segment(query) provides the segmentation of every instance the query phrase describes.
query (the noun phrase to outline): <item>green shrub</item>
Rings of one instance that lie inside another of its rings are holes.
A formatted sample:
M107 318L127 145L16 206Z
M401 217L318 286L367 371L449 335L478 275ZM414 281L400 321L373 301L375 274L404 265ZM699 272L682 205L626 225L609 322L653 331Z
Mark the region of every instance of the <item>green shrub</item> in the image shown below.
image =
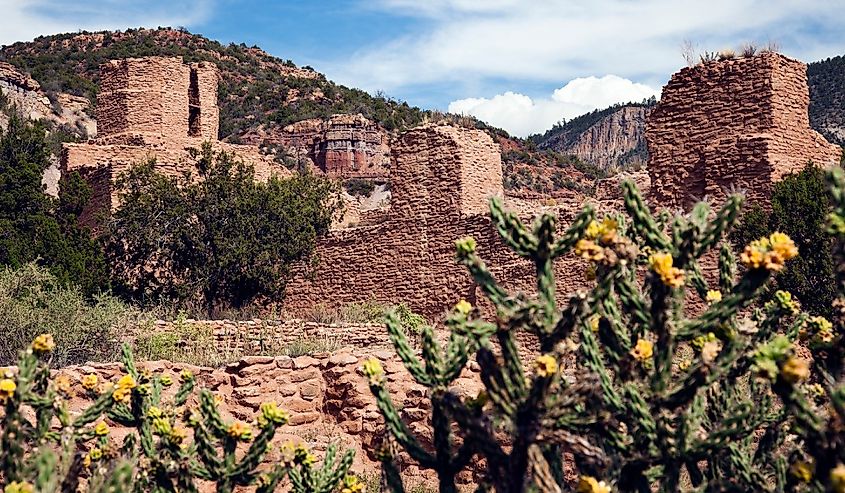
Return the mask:
M344 181L343 185L345 190L351 195L357 197L369 197L375 189L375 184L372 180L358 179L351 179Z
M833 239L825 232L825 221L831 206L827 193L823 170L811 164L800 172L788 175L774 185L771 200L771 211L767 212L758 205L753 205L744 212L741 222L731 235L734 246L740 247L759 237L778 231L784 232L793 238L801 255L774 278L769 295L763 298L767 301L777 288L794 294L807 311L828 317L832 315L832 303L835 297L834 264L831 252Z
M155 172L154 162L137 165L118 181L122 204L110 218L103 236L117 292L144 303L174 300L180 303L201 305L209 316L222 309L242 308L252 303L281 300L292 263L311 255L317 238L327 233L333 217L340 207L337 186L329 180L309 174L298 174L286 179L272 178L265 183L255 181L254 169L226 153L215 154L207 144L197 155L200 180L170 178Z
M97 295L91 300L87 299L78 288L63 286L50 271L33 263L28 263L17 269L6 267L0 268L0 322L4 335L0 341L0 366L13 364L19 351L27 346L38 334L47 332L55 338L56 346L53 363L59 366L79 364L89 361L110 361L117 355L120 343L118 339L133 318L133 311L117 298L107 295Z

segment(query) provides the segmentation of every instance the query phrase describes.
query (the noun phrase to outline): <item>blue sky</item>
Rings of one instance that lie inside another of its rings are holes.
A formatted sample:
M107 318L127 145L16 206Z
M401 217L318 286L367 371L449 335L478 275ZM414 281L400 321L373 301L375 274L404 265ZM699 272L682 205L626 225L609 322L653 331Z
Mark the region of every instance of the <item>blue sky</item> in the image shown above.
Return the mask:
M689 41L697 51L735 48L745 42L776 43L785 54L807 61L845 53L845 0L446 0L281 0L277 1L233 0L0 0L0 44L31 39L37 35L80 30L123 29L130 27L182 26L222 42L255 44L275 55L302 65L310 65L337 82L374 92L380 90L418 106L472 114L521 136L543 130L560 120L617 102L641 99L658 92L671 74L685 64L681 54L683 42Z

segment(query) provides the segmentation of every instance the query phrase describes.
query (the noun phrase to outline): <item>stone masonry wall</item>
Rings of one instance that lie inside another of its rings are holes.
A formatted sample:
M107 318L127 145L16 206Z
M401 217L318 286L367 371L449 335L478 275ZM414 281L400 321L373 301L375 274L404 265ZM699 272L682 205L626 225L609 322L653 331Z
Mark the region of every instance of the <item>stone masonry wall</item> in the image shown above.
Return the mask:
M375 454L384 436L383 421L360 368L363 362L370 357L378 358L384 366L387 385L402 418L425 446L430 446L429 404L425 388L414 382L392 350L365 350L346 348L336 352L297 357L249 357L217 369L160 361L138 363L139 368L170 376L177 382L182 369L187 369L196 374L199 388L207 388L220 398L221 415L226 422L237 420L253 422L262 402L275 402L291 414L290 424L279 428L266 461L279 461L279 445L288 440L309 445L320 457L329 443L336 442L356 450L353 470L359 474L378 474L379 466ZM115 382L124 372L118 363L90 363L84 366L70 367L57 371L71 378L73 391L69 407L73 414L90 405L79 382L84 375L95 372L101 380ZM481 388L477 364L471 361L452 388L462 397L475 397ZM434 479L430 472L422 473L414 466L406 466L402 470L409 483L430 483ZM112 429L111 437L119 444L127 432L116 423L107 421ZM168 402L176 391L175 386L164 390L163 402ZM473 477L470 472L459 479L462 484L472 484ZM185 406L197 406L196 393Z
M838 161L841 151L810 128L808 115L809 97L805 63L774 53L765 53L758 56L711 62L685 68L675 74L664 88L661 99L648 120L646 134L648 145L652 200L665 207L686 207L705 196L722 199L730 186L744 189L751 200L766 203L771 192L771 185L785 174L800 170L810 161L824 167Z
M294 314L306 312L318 303L337 307L355 301L373 300L384 303L406 302L413 310L428 316L437 317L461 298L476 302L483 298L463 267L456 264L454 257L454 240L470 235L476 238L479 252L500 280L510 288L532 291L534 280L533 265L511 253L499 238L488 217L488 200L491 195L502 195L502 168L499 150L490 137L481 131L448 126L427 125L407 132L393 145L392 196L391 206L384 221L375 225L335 231L319 242L316 251L320 262L313 268L300 267L286 289L285 310ZM583 282L583 264L572 255L557 264L562 292L567 293ZM561 210L564 222L570 218L577 210Z

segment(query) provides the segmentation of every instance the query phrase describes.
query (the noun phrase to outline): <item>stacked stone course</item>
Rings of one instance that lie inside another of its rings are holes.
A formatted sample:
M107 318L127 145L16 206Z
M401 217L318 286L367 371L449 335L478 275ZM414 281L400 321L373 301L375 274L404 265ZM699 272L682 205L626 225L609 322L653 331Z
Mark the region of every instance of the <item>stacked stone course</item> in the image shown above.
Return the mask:
M776 53L764 53L757 56L705 63L676 72L663 90L661 100L648 119L646 132L649 154L648 169L652 184L652 200L662 206L684 208L707 196L718 202L731 187L743 189L751 200L765 204L770 196L772 184L788 173L799 171L810 161L823 167L837 162L842 151L810 128L808 112L809 98L805 64Z

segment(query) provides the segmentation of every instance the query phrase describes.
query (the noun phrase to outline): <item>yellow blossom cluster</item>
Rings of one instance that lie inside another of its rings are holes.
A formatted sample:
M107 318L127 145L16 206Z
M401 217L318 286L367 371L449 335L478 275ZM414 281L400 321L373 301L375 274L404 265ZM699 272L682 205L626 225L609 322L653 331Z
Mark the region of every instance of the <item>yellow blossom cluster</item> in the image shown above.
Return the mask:
M359 477L352 475L346 475L343 480L341 491L341 493L361 493L364 489L364 483L360 481Z
M94 434L98 436L104 436L108 435L110 431L109 427L107 423L103 421L100 421L94 428Z
M629 352L636 360L641 361L645 361L649 359L653 356L653 342L641 338L637 342L636 346Z
M785 361L781 367L780 372L782 377L786 382L794 384L806 380L810 377L810 371L809 362L804 359L792 356Z
M98 387L99 379L96 374L90 373L92 374L86 374L81 380L82 385L86 390L93 391Z
M248 441L252 439L252 431L250 427L246 424L240 421L236 421L229 425L227 429L227 434L232 438L243 441Z
M722 300L722 294L720 291L716 290L708 290L706 294L706 301L709 303L713 303L718 302Z
M34 493L34 488L32 484L24 481L12 481L6 485L4 489L4 493Z
M534 368L535 366L535 373L539 378L546 378L552 376L557 372L558 367L556 359L552 355L544 354L536 358Z
M3 378L5 379L0 380L0 403L4 403L13 396L17 386L14 380L7 378Z
M54 350L56 345L53 336L50 334L41 334L34 339L32 343L32 350L37 354L41 354L50 352Z
M813 477L814 469L812 464L802 460L798 460L790 466L790 471L792 475L801 481L805 483L809 483Z
M664 284L673 288L680 288L684 283L684 272L680 269L673 266L673 257L668 253L654 253L649 258L649 264L651 268L659 277Z
M260 427L264 428L270 425L270 424L281 425L287 424L290 418L289 414L284 410L278 407L277 403L269 402L260 404L260 414L257 421Z
M363 363L362 370L368 378L370 385L378 385L382 382L383 370L381 363L375 358L369 358Z
M69 396L71 393L71 382L70 378L66 375L58 375L53 381L53 386L56 391L57 392L65 396Z
M128 403L130 399L132 390L137 387L137 384L132 376L127 374L120 378L113 393L113 399L118 402Z
M98 461L102 458L103 454L102 450L95 447L88 452L83 460L83 465L86 467L91 467L92 463Z
M466 316L471 312L473 307L467 300L461 299L455 306L454 308L457 313Z
M786 261L790 260L798 255L798 250L793 241L787 234L776 232L767 237L761 238L752 242L746 246L740 257L741 262L750 269L755 269L764 268L773 272L778 272L782 270Z
M593 477L589 476L582 476L576 489L577 493L610 493L610 486L603 481L599 481Z

